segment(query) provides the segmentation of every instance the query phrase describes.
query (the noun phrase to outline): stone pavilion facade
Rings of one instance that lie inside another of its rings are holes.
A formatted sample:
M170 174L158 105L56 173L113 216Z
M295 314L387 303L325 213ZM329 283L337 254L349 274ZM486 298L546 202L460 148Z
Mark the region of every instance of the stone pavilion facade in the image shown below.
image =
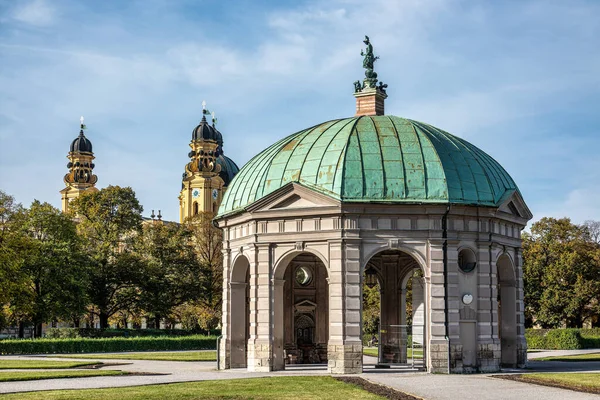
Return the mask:
M407 341L421 345L424 370L440 373L494 372L503 366L524 367L527 360L524 330L521 231L532 216L513 180L499 163L470 143L430 125L383 114L387 85L378 83L370 41L366 38L365 79L355 82L356 117L328 121L282 139L253 158L237 174L225 192L215 222L223 229L224 241L222 339L220 345L220 368L246 368L251 371L281 371L291 364L326 364L331 374L350 374L363 372L363 289L366 281L378 282L381 298L379 358L380 364L401 364L407 362ZM407 292L411 286L412 314L407 311Z

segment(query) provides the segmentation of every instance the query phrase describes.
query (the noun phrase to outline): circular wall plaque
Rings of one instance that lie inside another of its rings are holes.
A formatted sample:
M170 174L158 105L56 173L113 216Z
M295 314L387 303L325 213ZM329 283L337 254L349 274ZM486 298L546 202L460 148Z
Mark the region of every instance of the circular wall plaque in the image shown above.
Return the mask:
M471 304L473 300L473 296L471 294L467 293L465 294L464 294L462 298L462 302L466 305L470 305Z

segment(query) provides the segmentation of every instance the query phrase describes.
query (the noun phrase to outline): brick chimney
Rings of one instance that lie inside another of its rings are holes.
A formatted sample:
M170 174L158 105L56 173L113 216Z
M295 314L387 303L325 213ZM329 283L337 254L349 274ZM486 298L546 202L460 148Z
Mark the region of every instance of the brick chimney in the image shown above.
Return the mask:
M367 116L384 115L384 102L387 97L386 93L378 88L366 88L361 91L353 93L356 99L356 112L355 116Z

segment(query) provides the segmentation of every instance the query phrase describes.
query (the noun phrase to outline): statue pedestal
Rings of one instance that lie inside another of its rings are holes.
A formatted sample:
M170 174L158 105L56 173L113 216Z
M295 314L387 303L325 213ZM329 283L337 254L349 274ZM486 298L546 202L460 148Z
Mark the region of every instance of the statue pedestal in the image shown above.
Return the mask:
M356 99L356 112L355 116L372 115L384 115L384 101L387 97L387 95L378 89L374 88L365 88L360 92L356 92L354 95Z

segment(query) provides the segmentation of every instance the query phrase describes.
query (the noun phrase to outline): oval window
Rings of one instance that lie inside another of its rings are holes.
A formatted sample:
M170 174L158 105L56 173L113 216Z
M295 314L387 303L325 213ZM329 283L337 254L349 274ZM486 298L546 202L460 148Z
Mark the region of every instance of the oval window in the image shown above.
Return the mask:
M458 263L459 267L464 273L468 273L473 271L477 265L475 255L472 251L467 249L464 249L459 252L458 259Z
M309 268L304 266L297 268L295 277L296 281L299 285L304 286L308 285L312 280L312 274Z

